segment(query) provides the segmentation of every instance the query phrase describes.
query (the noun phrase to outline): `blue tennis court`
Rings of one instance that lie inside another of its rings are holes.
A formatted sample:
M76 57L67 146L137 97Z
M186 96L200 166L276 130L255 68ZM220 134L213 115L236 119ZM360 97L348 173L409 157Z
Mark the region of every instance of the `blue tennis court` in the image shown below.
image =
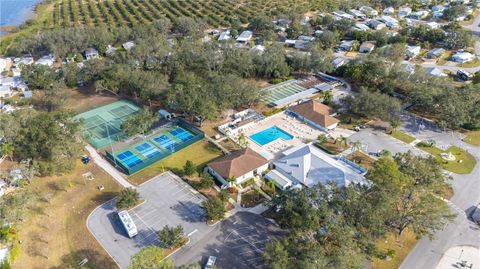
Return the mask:
M173 135L179 139L184 142L192 138L193 136L191 133L179 127L173 130L170 130L169 133Z
M160 136L152 139L157 143L157 144L163 148L173 151L178 143L167 136L163 134Z
M148 143L144 143L135 147L135 149L147 158L151 158L160 154L161 154L161 151L160 151L155 147Z
M117 157L120 161L124 163L129 167L133 167L143 162L140 158L129 150L117 155Z

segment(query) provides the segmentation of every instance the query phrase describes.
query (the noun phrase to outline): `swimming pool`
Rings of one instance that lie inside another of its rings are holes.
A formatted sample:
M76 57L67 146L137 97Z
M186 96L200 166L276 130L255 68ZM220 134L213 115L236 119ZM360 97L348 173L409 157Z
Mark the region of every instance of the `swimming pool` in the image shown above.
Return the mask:
M262 146L267 144L278 139L289 140L293 139L293 136L281 129L276 126L273 126L269 128L254 134L248 137L258 144Z

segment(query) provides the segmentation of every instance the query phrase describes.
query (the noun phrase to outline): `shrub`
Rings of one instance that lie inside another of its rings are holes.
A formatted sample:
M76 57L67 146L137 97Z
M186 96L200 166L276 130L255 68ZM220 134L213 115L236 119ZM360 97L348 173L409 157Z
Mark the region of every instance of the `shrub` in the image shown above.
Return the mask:
M117 204L117 208L122 209L128 208L133 206L137 204L138 203L140 199L140 195L139 194L135 189L131 188L126 188L121 191L118 197Z
M160 239L160 246L164 248L170 248L170 247L179 245L183 241L183 233L184 235L183 227L180 225L173 227L167 225L157 232L157 233Z
M201 180L198 186L200 187L198 188L204 189L212 187L213 183L214 185L214 180L212 176L207 172L204 172L202 175Z
M183 168L183 171L186 176L190 176L194 174L196 171L196 167L192 161L188 160L187 160Z
M219 197L221 201L226 202L227 202L230 196L229 197L229 192L225 189L221 190L219 193Z
M225 210L223 202L220 199L216 198L209 198L208 200L203 202L202 205L204 209L206 218L209 221L214 221L223 219L225 215Z

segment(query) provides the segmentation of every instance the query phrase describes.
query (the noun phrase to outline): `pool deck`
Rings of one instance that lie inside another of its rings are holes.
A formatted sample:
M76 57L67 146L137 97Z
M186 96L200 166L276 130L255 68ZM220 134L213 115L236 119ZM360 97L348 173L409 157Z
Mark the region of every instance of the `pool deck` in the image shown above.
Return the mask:
M318 136L326 133L303 123L296 119L281 112L256 123L244 131L245 136L247 136L249 143L249 147L261 154L266 152L276 158L281 151L294 146L317 139ZM276 126L286 132L293 136L293 139L289 140L278 139L262 146L261 146L248 137L269 128L273 126Z

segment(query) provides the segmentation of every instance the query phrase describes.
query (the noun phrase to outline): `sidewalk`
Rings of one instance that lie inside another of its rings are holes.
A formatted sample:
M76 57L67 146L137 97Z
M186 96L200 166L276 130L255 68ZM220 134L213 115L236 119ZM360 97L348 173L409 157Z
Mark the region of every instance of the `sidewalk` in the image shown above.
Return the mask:
M92 146L88 145L87 144L86 148L95 163L116 180L119 184L125 188L136 188L132 184L127 181L109 162L102 158L102 157Z

